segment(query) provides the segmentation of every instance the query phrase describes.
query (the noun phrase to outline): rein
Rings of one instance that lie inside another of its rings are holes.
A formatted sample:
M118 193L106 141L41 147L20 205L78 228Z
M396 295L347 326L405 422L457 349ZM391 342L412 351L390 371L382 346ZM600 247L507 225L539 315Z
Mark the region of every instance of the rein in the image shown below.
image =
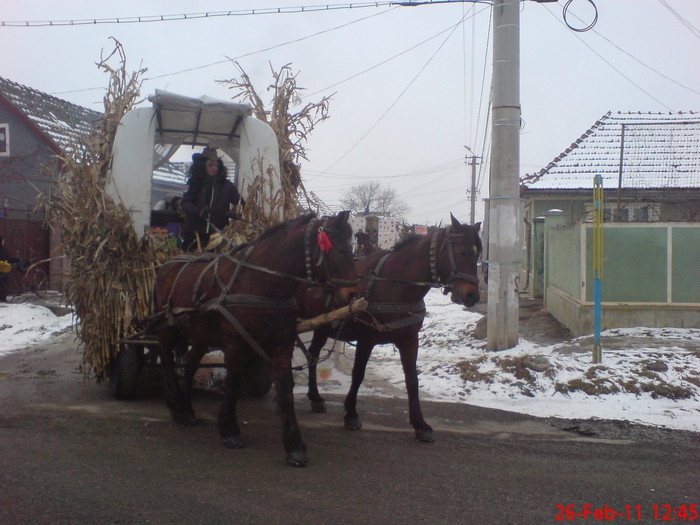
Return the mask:
M369 304L366 311L372 318L372 326L379 331L389 331L405 327L422 321L426 315L426 310L424 300L413 304L401 303L377 303L371 301L372 292L376 281L386 281L401 284L438 288L443 286L448 287L456 279L464 280L478 285L479 281L477 277L468 275L459 271L457 267L453 248L450 239L459 237L461 235L449 233L451 226L434 232L431 237L429 250L431 281L425 282L382 277L380 275L383 265L393 252L386 253L378 262L375 268L371 271L369 276L361 276L369 279L365 292L365 298ZM444 281L440 279L437 269L437 256L447 247L450 266L450 273L448 279ZM388 323L381 323L374 314L404 314L408 316ZM445 233L445 237L438 252L437 246L439 234L443 229Z

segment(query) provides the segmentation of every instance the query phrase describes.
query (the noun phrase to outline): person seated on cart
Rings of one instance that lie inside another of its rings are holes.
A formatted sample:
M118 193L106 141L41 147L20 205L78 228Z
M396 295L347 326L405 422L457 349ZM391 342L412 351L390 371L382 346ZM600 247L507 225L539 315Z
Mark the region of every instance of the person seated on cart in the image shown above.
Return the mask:
M8 283L8 279L14 263L18 263L21 259L9 257L9 254L4 245L4 237L0 234L0 302L7 302Z
M206 147L202 153L195 153L192 157L193 161L189 171L188 186L180 203L181 208L185 215L182 235L184 251L194 251L205 248L211 235L217 231L212 226L222 230L229 223L230 219L236 217L235 208L238 204L245 204L234 183L227 179L227 170L217 152L215 148Z

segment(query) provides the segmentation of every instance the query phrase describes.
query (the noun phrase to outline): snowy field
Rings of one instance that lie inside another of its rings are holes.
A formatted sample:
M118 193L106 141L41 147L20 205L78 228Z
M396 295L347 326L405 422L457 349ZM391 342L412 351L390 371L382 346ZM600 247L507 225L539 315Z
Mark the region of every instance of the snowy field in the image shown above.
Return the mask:
M611 419L700 432L700 353L683 348L683 342L700 340L700 329L641 328L608 330L602 334L603 363L592 365L590 349L576 339L547 347L523 340L514 348L499 352L486 352L485 342L473 338L472 333L480 315L453 304L436 289L426 296L428 315L421 333L418 365L422 400L459 402L546 417ZM20 351L49 338L71 326L72 315L57 317L46 308L37 305L0 303L0 355ZM368 380L359 393L405 396L402 372L397 352L391 344L375 347L368 369ZM319 365L321 392L345 394L349 385L349 367L352 361L352 348ZM302 372L298 375L296 392L301 396L306 392ZM379 388L369 380L372 375L395 388ZM606 340L615 341L614 350L606 348ZM331 364L340 360L344 362L342 368ZM623 346L626 340L635 341L630 347Z

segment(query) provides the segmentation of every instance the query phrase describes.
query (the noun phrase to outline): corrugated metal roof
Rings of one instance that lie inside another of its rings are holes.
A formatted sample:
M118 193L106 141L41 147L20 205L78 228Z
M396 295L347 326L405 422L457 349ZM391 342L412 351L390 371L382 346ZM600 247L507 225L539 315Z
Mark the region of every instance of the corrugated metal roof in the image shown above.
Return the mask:
M622 113L612 114L608 112L564 151L540 171L522 176L521 183L529 189L592 189L594 175L602 174L604 187L617 188L620 181L623 188L655 189L686 188L700 188L700 116L699 112L663 113Z
M78 142L80 138L87 136L92 133L102 114L97 112L0 77L0 95L4 98L35 125L47 139L55 145L60 151L70 151L71 147Z
M183 162L167 162L153 171L153 179L156 181L171 184L180 185L184 187L187 183L189 163Z

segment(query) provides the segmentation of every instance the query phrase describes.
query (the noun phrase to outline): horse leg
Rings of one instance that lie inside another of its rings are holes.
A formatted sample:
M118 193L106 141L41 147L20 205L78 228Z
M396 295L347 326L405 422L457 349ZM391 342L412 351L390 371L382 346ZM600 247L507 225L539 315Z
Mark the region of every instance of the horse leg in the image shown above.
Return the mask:
M374 345L358 339L355 353L355 357L352 372L352 378L350 388L344 402L345 411L344 422L345 428L351 430L359 430L363 426L356 410L357 396L360 387L365 375L366 367Z
M311 356L311 360L308 367L308 387L307 396L311 402L311 410L315 413L325 413L327 409L325 401L318 391L317 376L317 363L322 349L327 340L327 335L321 330L314 330L313 337L308 351Z
M197 371L202 358L207 353L209 348L206 344L195 342L192 346L192 348L186 355L183 378L183 388L186 398L190 404L191 408L191 396L193 380L194 376Z
M231 346L224 346L223 348L226 371L225 383L225 396L218 415L218 423L219 429L224 445L228 448L236 449L240 448L244 445L241 435L236 413L238 385L241 367L241 359L236 353L236 349Z
M276 389L276 399L282 424L283 438L283 443L286 453L286 461L295 466L305 466L309 463L305 444L302 440L295 413L293 393L294 383L291 367L291 355L293 351L293 346L288 350L282 350L273 360L272 373Z
M420 406L419 395L419 384L416 367L418 348L418 336L416 332L410 338L397 342L396 346L399 350L405 381L409 404L409 416L411 425L414 427L416 439L423 442L434 442L435 440L432 427L425 422Z
M164 374L166 397L166 403L174 421L181 424L191 425L195 423L195 418L188 393L183 391L179 384L175 368L175 361L174 350L180 341L178 332L174 329L170 328L166 328L158 334L161 361Z

